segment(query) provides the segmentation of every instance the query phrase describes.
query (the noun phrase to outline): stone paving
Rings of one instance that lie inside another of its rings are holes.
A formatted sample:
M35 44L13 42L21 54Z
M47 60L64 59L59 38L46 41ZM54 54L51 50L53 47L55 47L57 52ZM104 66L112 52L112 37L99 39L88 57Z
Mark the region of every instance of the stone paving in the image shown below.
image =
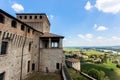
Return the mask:
M26 79L23 80L62 80L61 75L57 73L42 73L36 72L38 73L34 73L30 75L31 76Z

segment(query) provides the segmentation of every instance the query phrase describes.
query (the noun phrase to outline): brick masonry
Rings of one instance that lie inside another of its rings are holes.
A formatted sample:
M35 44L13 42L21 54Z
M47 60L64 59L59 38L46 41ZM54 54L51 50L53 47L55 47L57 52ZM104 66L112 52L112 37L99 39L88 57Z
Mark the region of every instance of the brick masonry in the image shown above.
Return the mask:
M58 37L59 40L57 41L60 45L61 46L55 49L53 48L43 48L44 42L43 44L41 40L40 42L40 37L46 32L48 32L49 34L50 28L50 24L46 14L17 14L17 18L14 17L7 13L2 10L0 10L0 16L2 16L4 17L4 21L2 24L0 21L0 48L3 40L4 41L8 42L8 44L6 54L1 54L1 47L0 50L0 73L1 73L5 72L4 77L5 80L20 80L21 66L22 64L22 79L26 78L31 73L35 71L41 71L46 72L46 67L48 67L49 71L52 72L59 71L63 62L63 56L62 45L62 41L61 41L63 37ZM12 27L11 24L13 20L17 23L16 26L17 27ZM59 69L56 69L56 63L59 63ZM21 63L22 52L23 50L23 60L21 65ZM24 30L21 30L21 25L25 26L24 27ZM27 19L23 18L27 15ZM30 66L28 63L30 60ZM20 16L22 16L22 20L21 18ZM32 16L32 18L29 17ZM37 18L35 17L36 15L37 17ZM41 15L42 17L42 18L40 17ZM51 44L50 41L49 43ZM42 45L41 47L39 46ZM28 69L29 66L29 71ZM29 28L29 32L28 30ZM48 39L47 37L46 39Z

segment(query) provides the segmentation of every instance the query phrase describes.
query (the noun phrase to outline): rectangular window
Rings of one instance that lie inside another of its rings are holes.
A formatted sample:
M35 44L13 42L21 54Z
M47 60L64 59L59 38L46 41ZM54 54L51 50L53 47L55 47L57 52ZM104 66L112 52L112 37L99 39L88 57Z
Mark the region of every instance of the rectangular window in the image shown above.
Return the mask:
M31 49L31 41L29 44L29 52Z
M0 74L0 80L4 80L4 76L5 72L1 73Z
M6 54L7 50L8 42L4 41L2 41L1 50L1 54Z
M30 33L30 28L28 28L28 33Z
M23 25L21 25L21 30L24 31L25 30L25 26Z
M59 63L56 63L56 69L59 69Z
M58 48L58 42L52 42L52 48Z
M27 68L28 66L27 71L28 73L30 70L30 61L28 61L28 65Z

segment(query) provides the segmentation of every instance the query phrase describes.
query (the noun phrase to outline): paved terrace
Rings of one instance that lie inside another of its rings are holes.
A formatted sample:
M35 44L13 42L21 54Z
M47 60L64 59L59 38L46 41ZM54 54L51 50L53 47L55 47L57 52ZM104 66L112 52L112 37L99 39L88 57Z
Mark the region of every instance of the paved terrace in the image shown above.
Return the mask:
M26 79L23 80L62 80L61 75L57 73L41 73L37 72L29 75L31 76Z

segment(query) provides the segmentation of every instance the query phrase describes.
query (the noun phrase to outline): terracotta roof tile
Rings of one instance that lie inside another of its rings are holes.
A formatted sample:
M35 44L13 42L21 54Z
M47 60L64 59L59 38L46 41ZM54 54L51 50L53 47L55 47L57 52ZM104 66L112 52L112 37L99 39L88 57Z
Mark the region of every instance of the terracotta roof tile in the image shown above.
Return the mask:
M70 58L66 61L75 62L81 62L77 59L73 58Z
M59 35L51 33L45 32L47 33L45 33L40 37L59 37L64 38L64 36Z

